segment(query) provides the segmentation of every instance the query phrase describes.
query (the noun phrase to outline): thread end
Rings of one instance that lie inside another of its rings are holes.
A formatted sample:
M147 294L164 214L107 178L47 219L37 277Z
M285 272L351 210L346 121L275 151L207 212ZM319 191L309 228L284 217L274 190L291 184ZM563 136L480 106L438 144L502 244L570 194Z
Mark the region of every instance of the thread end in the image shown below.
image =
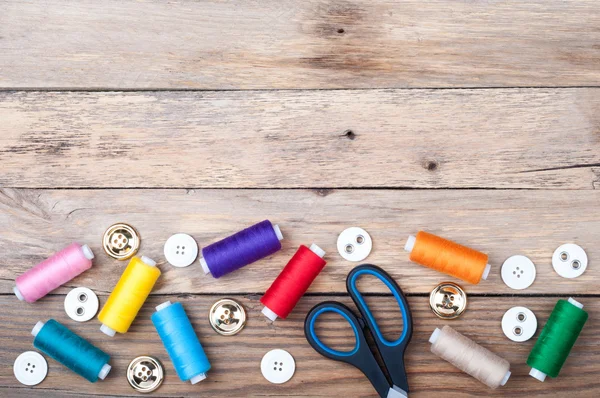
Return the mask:
M529 373L529 375L542 382L545 380L547 375L544 373L534 368L533 367Z
M500 385L503 386L506 384L509 379L511 375L511 372L509 371L507 371L503 379L501 380Z
M102 380L104 380L109 373L112 367L107 363L108 364L104 364L98 375L98 378Z
M210 274L210 268L209 270L208 265L205 259L203 257L201 258L200 259L200 263L203 270L205 274L205 275Z
M190 379L191 384L196 384L201 381L205 379L207 377L205 373L201 373L195 376Z
M482 274L482 277L480 277L484 280L487 280L488 277L491 269L491 265L490 264L486 264L486 266Z
M410 234L405 245L404 250L409 253L411 253L414 247L416 241L416 237Z
M171 301L167 301L155 307L156 311L158 312L172 305Z
M429 341L432 345L433 344L439 339L439 335L441 334L441 330L438 328L436 328L433 332L429 339Z
M568 300L569 303L575 306L580 309L584 308L583 307L583 304L580 303L576 300L571 297Z
M273 225L273 229L279 241L283 240L284 238L279 226L277 225Z
M310 247L309 249L314 253L318 255L318 256L322 258L325 256L326 252L323 250L317 245L313 243Z
M264 315L269 319L272 321L275 321L278 317L279 316L267 307L264 307L261 312Z
M84 255L88 260L92 260L95 257L91 249L88 245L84 245L80 247Z
M13 289L13 291L16 296L20 301L24 301L25 299L21 292L20 291L17 286L14 286Z
M39 320L33 328L31 332L31 334L35 337L37 336L39 332L43 327L45 324L44 322L40 321Z
M156 262L150 258L145 256L142 256L141 259L141 261L150 266L154 267L156 266Z
M105 334L110 337L112 337L115 335L116 331L104 324L102 324L100 328L101 331Z

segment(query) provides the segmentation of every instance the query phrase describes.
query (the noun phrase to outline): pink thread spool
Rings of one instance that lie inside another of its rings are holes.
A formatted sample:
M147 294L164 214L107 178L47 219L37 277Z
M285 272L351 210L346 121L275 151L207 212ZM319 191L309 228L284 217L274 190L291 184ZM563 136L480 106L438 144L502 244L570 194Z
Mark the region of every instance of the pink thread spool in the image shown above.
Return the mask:
M30 269L18 277L15 281L16 285L13 290L18 299L32 303L43 297L53 290L74 278L88 269L91 268L94 255L91 250L86 244L82 246L77 243L73 243L64 249Z

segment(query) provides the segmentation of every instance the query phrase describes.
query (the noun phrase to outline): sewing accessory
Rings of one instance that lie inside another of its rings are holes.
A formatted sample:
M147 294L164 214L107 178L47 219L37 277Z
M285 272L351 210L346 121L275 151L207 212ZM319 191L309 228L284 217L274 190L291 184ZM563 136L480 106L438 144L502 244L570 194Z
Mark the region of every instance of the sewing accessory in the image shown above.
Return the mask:
M195 240L190 235L179 233L178 234L172 235L166 242L164 246L164 254L168 262L175 267L186 267L192 264L196 259L198 252L198 246Z
M536 317L532 311L525 307L518 306L507 310L502 319L502 329L507 338L516 342L524 342L532 338L537 329L537 321Z
M465 310L467 306L467 296L464 290L457 284L450 282L443 282L436 286L432 291L430 295L430 308L436 316L442 319L454 319L459 317Z
M103 247L106 254L115 259L120 260L126 260L134 256L139 249L141 242L141 237L135 228L130 225L123 223L118 223L110 226L105 232L103 238Z
M339 254L345 259L349 261L358 262L367 258L372 249L372 240L369 234L364 229L357 227L351 227L346 229L338 236L337 247Z
M339 302L331 301L320 303L310 310L305 320L304 327L305 335L310 345L320 354L330 359L348 363L361 370L370 381L380 397L407 397L409 390L403 355L412 336L412 319L407 301L400 288L391 276L379 267L367 263L354 268L347 276L346 285L350 296L361 314L359 319L347 306ZM388 287L395 298L401 311L403 323L403 329L399 338L394 341L388 341L382 334L376 321L362 295L356 286L358 278L364 275L375 276ZM326 346L318 337L315 331L315 323L319 316L327 312L339 314L349 322L354 332L356 344L351 351L339 351ZM391 383L386 376L382 367L377 363L373 351L369 348L365 334L367 330L376 344L375 348L383 362L391 381Z
M423 231L419 231L416 236L409 236L405 246L405 251L410 252L410 260L417 263L473 284L478 284L482 278L487 280L491 267L488 263L488 255L437 236Z
M552 258L552 264L555 271L561 276L565 278L576 278L583 274L587 267L588 259L584 249L575 244L563 244L554 251Z
M206 274L210 273L213 277L218 278L270 255L281 249L281 241L283 237L278 225L273 225L268 219L236 233L222 240L212 244L202 249L202 257L200 261L202 268Z
M71 290L65 298L64 305L65 311L72 320L79 322L84 322L93 318L97 313L99 306L98 298L94 292L88 288L80 287Z
M506 285L512 289L517 290L527 289L534 281L536 276L536 268L533 262L528 257L521 255L515 255L508 258L502 265L501 274L503 280Z
M527 360L527 364L532 368L529 375L543 382L547 376L554 378L558 376L561 369L569 355L571 350L580 334L588 318L588 313L582 309L583 305L574 299L570 298L567 300L558 300L546 324L536 342Z
M91 268L94 255L91 250L86 244L82 246L76 243L72 244L27 271L15 279L16 285L13 290L18 299L32 303L45 296L50 292L64 284L90 268Z
M279 317L285 319L291 312L301 298L327 263L323 259L325 252L315 244L311 244L310 249L302 245L290 260L260 300L264 306L262 313L273 322Z
M209 322L213 329L219 334L227 336L231 336L240 332L244 327L246 323L246 312L243 306L234 300L230 299L221 299L213 304L209 312Z
M168 354L180 379L185 382L189 380L191 384L195 384L205 379L207 373L211 366L188 317L181 303L177 302L173 304L169 301L156 306L156 312L152 314L151 319Z
M33 386L42 382L48 374L48 366L44 357L35 351L26 351L19 355L14 362L13 369L16 379L22 384L28 386Z
M110 356L104 352L76 334L66 327L53 319L50 319L46 322L37 322L31 333L34 337L33 343L34 347L89 381L94 383L99 379L104 380L112 368L109 364Z
M493 389L505 385L511 375L509 362L476 343L448 326L444 326L441 330L436 327L429 340L431 344L431 352Z
M127 375L127 379L132 388L141 393L148 393L154 391L162 384L164 377L163 367L157 359L147 356L140 356L133 359L128 366L126 374Z
M295 362L293 356L286 351L281 349L275 349L266 353L263 357L261 363L261 371L266 380L274 384L282 384L290 380L294 374L295 370Z
M99 314L98 318L102 324L100 330L108 336L114 336L115 332L126 333L134 319L150 293L155 283L161 274L154 261L148 257L142 256L141 259L137 257L132 258Z

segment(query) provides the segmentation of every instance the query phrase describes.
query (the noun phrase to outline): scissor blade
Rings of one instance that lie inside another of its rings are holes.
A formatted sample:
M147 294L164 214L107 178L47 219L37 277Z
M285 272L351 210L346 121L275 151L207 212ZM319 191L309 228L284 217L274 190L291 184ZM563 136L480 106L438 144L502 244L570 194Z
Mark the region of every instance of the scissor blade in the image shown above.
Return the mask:
M407 392L396 386L391 387L388 392L387 398L407 398L408 395Z

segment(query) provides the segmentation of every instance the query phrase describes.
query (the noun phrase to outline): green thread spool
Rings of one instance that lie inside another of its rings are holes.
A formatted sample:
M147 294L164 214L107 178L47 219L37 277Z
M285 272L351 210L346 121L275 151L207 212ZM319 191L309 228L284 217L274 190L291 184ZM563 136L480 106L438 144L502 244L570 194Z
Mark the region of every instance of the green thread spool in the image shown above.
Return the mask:
M588 313L581 309L584 306L572 298L567 301L563 300L558 301L528 358L527 364L532 368L529 375L543 382L548 375L553 378L557 377L580 333L588 318Z

